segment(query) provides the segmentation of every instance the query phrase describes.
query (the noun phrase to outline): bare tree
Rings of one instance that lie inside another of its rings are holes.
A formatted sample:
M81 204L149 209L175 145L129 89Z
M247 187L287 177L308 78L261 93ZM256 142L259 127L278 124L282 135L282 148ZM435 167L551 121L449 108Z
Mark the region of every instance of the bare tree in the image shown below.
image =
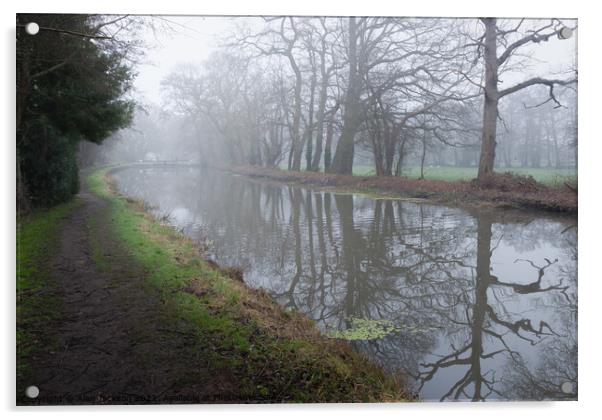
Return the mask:
M336 147L335 154L329 172L344 174L352 174L354 154L355 136L360 124L360 100L361 90L358 72L357 43L357 25L355 17L350 17L348 25L348 69L349 73L347 86L344 103L343 124L342 132Z
M264 30L256 34L247 34L237 39L242 45L250 47L264 56L280 56L286 59L294 75L294 94L292 124L290 128L291 140L291 152L289 158L289 169L300 171L303 146L303 138L300 133L302 106L302 99L303 77L297 55L295 53L299 47L300 41L300 31L298 28L298 19L293 17L280 17L276 18L264 18L268 26ZM272 25L277 22L276 26Z
M534 77L501 90L498 87L500 70L520 48L530 44L544 42L555 36L559 35L561 30L565 27L560 21L554 19L548 24L527 32L528 33L513 41L509 39L519 33L525 20L520 20L516 26L506 30L499 28L497 18L483 18L479 20L484 26L484 34L469 45L476 46L477 54L477 60L482 59L484 64L484 76L485 86L482 85L484 96L482 134L478 176L479 180L493 172L496 149L496 133L498 114L498 106L500 99L531 86L542 85L549 88L549 100L561 106L554 93L554 88L559 85L563 86L576 83L576 78L566 79L548 79L540 77ZM498 46L502 46L501 54L498 54Z
M460 36L456 20L383 18L361 18L354 28L356 42L348 48L349 75L344 105L345 114L353 115L353 121L343 120L343 128L337 151L346 168L331 168L332 172L350 173L353 160L353 136L363 128L371 131L368 142L374 154L377 175L392 175L394 159L402 130L411 126L424 115L436 116L430 120L439 127L438 134L447 131L447 136L459 127L452 114L446 114L446 103L468 101L475 95L460 75L463 71L465 56L461 50ZM446 142L444 135L436 136Z

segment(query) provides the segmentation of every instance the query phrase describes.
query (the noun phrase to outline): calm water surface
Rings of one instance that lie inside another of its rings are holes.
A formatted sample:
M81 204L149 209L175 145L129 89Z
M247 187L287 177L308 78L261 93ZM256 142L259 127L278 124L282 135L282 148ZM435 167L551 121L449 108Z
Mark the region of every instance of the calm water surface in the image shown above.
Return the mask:
M353 346L389 371L403 373L423 400L508 400L577 399L577 220L548 218L523 212L494 210L480 211L347 194L336 194L248 179L205 169L130 168L113 174L121 193L146 200L158 215L166 216L189 236L208 247L209 255L221 265L243 267L245 281L251 286L264 288L285 307L307 313L326 334L357 327L356 320L384 320L387 334L382 338L352 341Z

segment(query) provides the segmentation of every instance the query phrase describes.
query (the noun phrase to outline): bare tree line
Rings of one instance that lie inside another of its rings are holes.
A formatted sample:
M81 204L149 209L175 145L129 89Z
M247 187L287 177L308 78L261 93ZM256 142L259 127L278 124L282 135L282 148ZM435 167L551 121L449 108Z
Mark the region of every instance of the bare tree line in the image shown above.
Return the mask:
M527 74L529 46L548 41L570 24L556 20L529 20L384 18L270 17L253 27L242 27L202 64L181 65L162 81L166 110L180 118L183 136L193 139L197 156L206 161L238 165L284 166L288 169L352 174L354 161L372 165L375 175L400 176L410 159L424 168L427 164L467 166L478 165L480 177L492 173L494 165L567 167L576 164L576 69L552 79L532 77L508 86L503 81L507 74Z

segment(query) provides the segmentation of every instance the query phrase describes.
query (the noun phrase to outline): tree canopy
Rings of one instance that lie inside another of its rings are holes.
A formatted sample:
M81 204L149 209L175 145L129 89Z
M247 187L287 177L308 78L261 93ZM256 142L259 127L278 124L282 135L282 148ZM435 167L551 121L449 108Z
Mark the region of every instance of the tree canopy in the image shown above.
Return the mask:
M20 209L52 205L69 199L78 189L79 184L74 150L80 141L100 143L115 131L128 125L132 118L134 102L126 96L134 76L129 58L131 44L118 42L109 28L119 22L123 25L124 19L91 15L18 14L17 20L17 204ZM28 35L23 27L30 22L36 22L41 28L37 35Z

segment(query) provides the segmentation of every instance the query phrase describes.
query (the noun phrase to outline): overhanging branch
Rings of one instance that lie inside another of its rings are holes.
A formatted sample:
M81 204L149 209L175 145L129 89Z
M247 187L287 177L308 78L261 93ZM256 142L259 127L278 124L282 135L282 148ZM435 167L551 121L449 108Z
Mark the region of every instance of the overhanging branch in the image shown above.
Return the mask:
M572 84L577 82L577 79L562 80L556 79L546 79L538 77L535 77L500 91L498 95L500 99L505 96L526 88L535 85L544 85L549 87L550 91L550 98L559 106L561 105L555 98L553 90L556 85L564 86Z

